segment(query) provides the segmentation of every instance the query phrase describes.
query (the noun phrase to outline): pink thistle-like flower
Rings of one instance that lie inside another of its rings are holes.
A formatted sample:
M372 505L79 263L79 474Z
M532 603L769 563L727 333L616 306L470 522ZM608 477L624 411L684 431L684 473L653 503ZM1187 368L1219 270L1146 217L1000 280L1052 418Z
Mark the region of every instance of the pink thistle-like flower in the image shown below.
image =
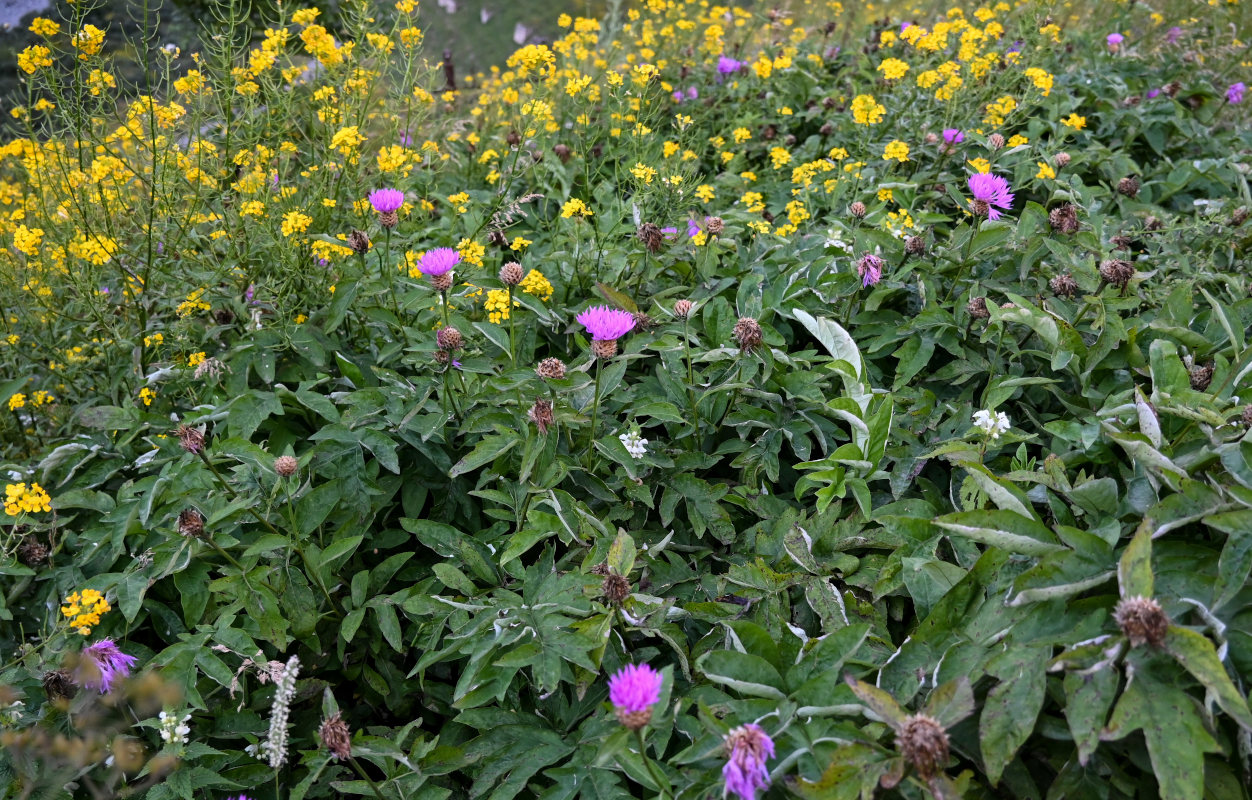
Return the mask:
M1247 86L1242 82L1238 82L1229 86L1226 92L1226 98L1228 103L1233 104L1238 104L1242 103Z
M867 253L858 261L857 268L858 274L861 278L863 283L863 287L868 287L877 284L881 279L884 262L882 258L873 254Z
M1124 41L1124 36L1119 33L1111 33L1106 37L1106 41L1109 47L1114 49Z
M961 143L965 138L963 133L961 130L952 128L942 130L942 136L946 144L953 145Z
M435 276L444 275L451 271L461 260L461 255L457 250L450 248L435 248L425 253L419 263L419 269L424 275Z
M404 204L404 194L400 190L389 188L382 188L371 192L368 197L369 201L377 213L384 214L397 212Z
M775 755L775 747L772 740L758 724L750 723L731 730L724 739L728 759L723 769L726 794L733 794L744 800L755 800L757 791L769 785L770 777L764 762Z
M663 682L663 676L648 664L626 665L608 680L609 698L622 725L634 730L644 727L651 720L652 708L659 701Z
M727 75L735 73L745 66L745 62L741 61L725 56L720 56L717 65L717 70L720 75Z
M989 173L977 173L969 177L968 185L974 199L973 203L976 213L984 213L992 220L998 220L1001 215L997 208L1007 210L1011 208L1014 197L1009 184L1005 178Z
M98 689L101 694L106 694L113 688L114 682L127 677L136 662L136 658L123 653L112 640L104 639L83 649L74 676L75 682L82 687Z
M633 329L635 325L635 318L631 313L615 309L611 309L606 306L592 307L577 315L576 320L590 332L594 341L615 341Z

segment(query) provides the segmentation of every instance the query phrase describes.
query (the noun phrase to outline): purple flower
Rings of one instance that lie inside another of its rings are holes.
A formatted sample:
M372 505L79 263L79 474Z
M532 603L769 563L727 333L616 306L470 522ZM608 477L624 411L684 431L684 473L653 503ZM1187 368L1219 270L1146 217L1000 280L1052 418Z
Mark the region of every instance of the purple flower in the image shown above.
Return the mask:
M1019 53L1023 44L1022 40L1018 40L1006 51L1009 53Z
M380 214L397 212L404 204L404 193L398 190L389 188L382 188L374 191L369 194L368 198L375 211Z
M945 142L949 145L953 145L961 143L965 139L963 132L958 129L952 128L942 130L942 135Z
M699 93L697 87L692 86L687 89L686 94L686 98L689 100L693 100L698 99Z
M644 726L651 720L652 708L659 700L663 682L662 675L647 664L631 665L625 667L609 678L609 698L615 709L615 713L624 726L636 731ZM624 314L627 312L614 312Z
M724 75L732 74L740 70L746 63L726 56L720 56L717 65L717 70L719 74Z
M913 23L906 21L901 23L900 28L900 32L902 33Z
M992 220L998 220L1001 215L997 209L1010 209L1014 198L1010 185L1005 178L989 173L976 173L968 178L968 186L974 198L973 202L975 213L984 213Z
M1168 44L1175 44L1184 32L1182 28L1177 26L1175 26L1170 28L1165 39Z
M1243 101L1246 88L1244 82L1238 82L1229 86L1226 92L1226 98L1228 103L1233 104L1239 104Z
M884 262L879 256L873 254L867 253L858 261L857 269L858 274L861 278L863 283L863 287L868 287L877 284L881 279Z
M245 300L247 304L252 304L254 300L255 290L255 284L250 284L245 293Z
M698 223L693 219L689 219L687 222L687 233L688 237L693 237L700 233L701 229Z
M1111 33L1106 37L1106 41L1109 47L1114 48L1119 45L1124 41L1124 36L1119 33Z
M435 248L425 253L419 263L419 269L423 274L432 276L443 275L451 271L461 260L461 255L457 250L450 248Z
M1161 90L1156 88L1152 88L1147 93L1147 99L1154 99L1161 94Z
M127 677L136 662L135 657L123 654L112 640L104 639L83 649L74 676L75 683L86 688L98 688L101 694L106 694L112 689L115 681Z
M673 91L672 95L675 101L681 103L685 97L681 89L677 89Z
M590 307L577 316L576 320L586 328L592 335L593 341L615 341L633 329L635 324L634 316L628 312L615 309L611 309L606 306Z
M660 228L661 233L669 237L675 237L678 233L678 228L670 226L671 227Z
M775 747L772 740L758 724L750 723L731 730L724 740L728 760L723 769L725 784L725 793L737 795L741 800L755 800L757 791L769 785L770 777L764 762L775 755Z

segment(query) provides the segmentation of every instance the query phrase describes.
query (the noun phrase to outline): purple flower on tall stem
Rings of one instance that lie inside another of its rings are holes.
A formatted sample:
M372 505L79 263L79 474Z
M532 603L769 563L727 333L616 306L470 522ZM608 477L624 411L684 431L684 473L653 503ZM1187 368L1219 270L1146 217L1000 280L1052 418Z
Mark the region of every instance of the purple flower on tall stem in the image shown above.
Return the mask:
M1175 44L1185 31L1182 28L1177 26L1173 26L1167 31L1166 40L1167 44Z
M726 794L735 794L742 800L755 800L757 791L769 785L770 777L764 762L775 755L775 747L772 740L758 724L750 723L731 730L724 740L728 760L723 769Z
M461 255L457 250L450 248L435 248L422 255L419 264L419 269L423 274L431 276L443 275L451 271L461 260Z
M976 173L968 178L968 185L973 197L971 204L975 215L985 215L992 220L1000 219L1001 213L997 209L1010 209L1014 198L1010 185L1005 178L989 173Z
M862 280L863 288L877 284L881 279L884 260L875 254L867 253L858 262L857 268L858 274Z
M581 324L591 333L593 341L612 341L620 338L634 328L635 322L634 316L628 312L609 308L605 306L592 307L577 315L576 320Z
M74 676L75 682L82 687L98 689L101 694L107 694L113 687L115 681L126 678L136 663L136 658L123 653L112 640L104 639L83 649Z
M610 677L608 684L610 701L620 722L629 729L638 730L647 725L651 718L653 706L659 701L663 682L663 676L647 664L631 665L625 667Z
M961 130L953 128L949 128L942 131L942 135L945 143L951 145L960 144L965 138L963 133Z
M738 71L745 66L745 62L725 56L720 56L717 63L717 70L720 75L729 75Z
M1124 35L1115 32L1108 35L1106 39L1107 44L1111 49L1116 50L1120 44L1124 41Z
M370 193L368 198L375 211L380 214L396 213L404 204L404 193L394 188L381 188Z
M1226 99L1229 104L1239 104L1243 101L1246 88L1244 82L1238 82L1229 86L1226 92Z
M1161 94L1161 90L1156 88L1152 88L1147 93L1147 99L1154 99Z

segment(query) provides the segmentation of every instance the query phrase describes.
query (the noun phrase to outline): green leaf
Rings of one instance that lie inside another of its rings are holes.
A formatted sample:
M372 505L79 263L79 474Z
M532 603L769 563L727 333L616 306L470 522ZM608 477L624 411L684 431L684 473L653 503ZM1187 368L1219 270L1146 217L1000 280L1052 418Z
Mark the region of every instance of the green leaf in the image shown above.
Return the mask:
M815 317L802 309L794 308L791 313L823 346L834 358L844 361L851 365L858 377L865 373L860 351L851 335L838 323L822 317Z
M991 671L1004 679L989 692L984 702L980 720L980 744L987 775L993 786L998 783L1006 767L1033 731L1045 697L1047 650L1042 648L1019 648L1002 656L999 668Z
M471 452L454 464L449 471L449 477L455 477L478 468L492 461L518 444L521 440L516 434L508 435L499 434L484 437Z
M781 700L786 697L783 680L774 666L761 657L735 651L720 650L707 653L696 661L696 667L715 683L729 687L745 695Z
M449 588L459 592L463 595L472 597L476 594L477 588L461 570L450 564L441 562L433 564L431 568L438 580Z
M975 700L969 678L964 675L957 679L948 681L937 688L928 696L924 712L934 718L945 728L950 728L973 714L976 707Z
M618 534L610 547L607 559L608 565L615 575L628 576L633 568L636 555L636 548L633 538L623 530L619 530Z
M952 513L936 519L934 524L953 533L1015 553L1038 556L1065 550L1054 534L1043 524L1010 511L1000 510L987 510Z
M1152 549L1151 534L1153 523L1149 518L1143 518L1135 534L1119 561L1118 576L1121 598L1136 597L1152 598L1154 589L1154 582L1151 564L1151 553Z
M1249 708L1248 703L1235 686L1222 663L1212 642L1201 634L1172 624L1168 629L1163 647L1168 652L1194 677L1204 686L1222 709L1247 731L1252 733L1252 712Z
M610 303L621 309L635 314L639 310L637 305L633 299L624 293L602 282L596 281L596 290Z
M902 726L907 716L905 712L890 694L872 685L856 679L849 675L845 675L845 681L855 694L867 707L873 714L896 730Z
M1064 711L1068 725L1077 747L1079 762L1085 766L1098 746L1101 732L1116 695L1119 682L1118 673L1109 662L1095 669L1082 671L1071 671L1066 674L1063 683L1066 699Z

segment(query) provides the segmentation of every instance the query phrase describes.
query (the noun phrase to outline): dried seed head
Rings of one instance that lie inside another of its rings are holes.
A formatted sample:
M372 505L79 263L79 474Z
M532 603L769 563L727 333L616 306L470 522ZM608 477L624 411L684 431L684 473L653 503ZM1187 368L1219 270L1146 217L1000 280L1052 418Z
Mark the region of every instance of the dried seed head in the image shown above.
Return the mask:
M552 401L538 397L528 412L529 419L534 423L541 434L546 434L554 421Z
M1241 418L1242 422L1248 427L1252 427L1252 404L1245 406L1242 411Z
M654 253L658 252L664 247L664 235L659 227L655 223L647 222L640 225L637 230L636 237L645 247L649 252Z
M558 144L553 147L553 152L563 164L568 163L571 157L571 150L566 144Z
M59 699L72 699L77 691L77 687L74 683L70 671L65 668L45 673L42 678L42 686L49 700L54 702Z
M1071 155L1067 152L1059 152L1054 157L1054 163L1057 168L1064 168L1068 166L1071 161Z
M506 141L509 146L515 146L519 144L521 140L520 134L515 130L511 130L506 136Z
M1163 229L1163 222L1155 216L1149 215L1151 216L1146 217L1144 223L1145 230L1150 231L1157 231Z
M1134 266L1129 261L1118 259L1110 259L1102 262L1099 267L1100 276L1108 283L1124 289L1135 274Z
M625 576L610 574L605 577L601 588L602 594L609 603L616 606L621 606L631 592L631 586L629 581Z
M44 543L32 535L26 537L18 548L18 556L26 566L38 566L47 561L50 553L49 547Z
M223 307L213 310L213 317L216 322L221 325L230 325L235 319L235 315L230 309Z
M1053 230L1067 235L1073 235L1080 228L1076 206L1067 203L1052 210L1049 214L1049 221Z
M1228 223L1230 227L1239 227L1247 220L1250 214L1248 207L1240 207L1233 212Z
M684 319L688 318L694 306L692 301L686 299L682 299L675 302L673 309L674 316L680 319Z
M864 218L867 212L867 209L864 203L860 201L856 201L849 205L849 213L854 217L858 219Z
M1206 366L1196 366L1191 369L1189 374L1191 389L1198 391L1203 391L1207 390L1212 380L1214 369L1211 364Z
M499 278L501 282L508 286L516 286L521 283L526 274L523 269L518 263L508 263L503 266L499 273Z
M450 326L446 326L439 329L436 334L436 342L438 347L442 350L452 352L459 350L463 347L464 341L462 336L456 328Z
M429 275L432 287L437 291L442 292L448 291L453 286L453 276L451 271L437 275Z
M1052 278L1049 285L1055 295L1071 298L1075 296L1079 290L1077 282L1070 274L1066 273Z
M593 340L591 343L591 349L594 355L601 359L611 359L618 353L617 340Z
M319 729L319 737L335 759L348 759L351 755L351 733L347 725L342 719L340 712L336 712L328 718L324 720Z
M936 719L924 714L915 714L906 718L896 734L897 749L922 777L928 779L936 775L947 761L949 756L949 739L943 727Z
M967 305L967 311L972 318L981 319L986 319L990 316L985 297L975 297L970 300Z
M398 225L399 219L399 215L397 211L379 212L379 224L384 228L389 229L393 229Z
M1172 81L1164 87L1164 91L1170 98L1174 98L1181 90L1182 86L1180 82L1176 81Z
M635 323L635 330L645 331L655 327L655 320L645 312L641 311L637 311L632 313Z
M564 379L566 372L566 365L559 358L549 357L540 361L536 368L536 372L538 376L545 380L555 380Z
M592 567L591 572L593 574L601 576L606 576L610 574L610 569L607 562L601 562Z
M716 236L724 230L724 220L718 216L708 216L705 221L707 234Z
M1133 242L1131 237L1123 235L1118 235L1111 238L1110 242L1112 246L1118 249L1130 249Z
M1133 647L1139 647L1148 644L1154 647L1160 646L1164 641L1170 622L1169 618L1155 600L1138 596L1121 599L1117 606L1114 615L1117 624L1130 641Z
M180 534L187 537L196 538L202 535L204 528L203 517L198 511L192 508L188 508L180 512L178 519L178 530Z
M447 365L451 360L451 356L449 352L438 348L432 355L433 360L440 365Z
M488 243L500 248L504 248L509 246L509 240L503 231L499 230L493 230L488 233L487 237Z
M1121 179L1116 186L1119 193L1132 199L1136 197L1140 189L1140 181L1134 176L1128 176Z
M925 135L924 139L925 143L930 144L934 144L939 143L940 139L939 135L933 132L930 132Z
M197 428L186 425L180 425L176 431L180 446L189 453L198 454L203 450L205 442L205 438L202 432Z
M283 477L289 477L295 474L298 468L298 462L295 457L288 455L284 455L275 459L274 464L274 468L277 474Z
M906 254L916 256L924 254L925 250L925 241L923 236L910 236L905 239L905 245L904 247Z
M830 136L834 132L835 128L833 124L829 122L823 124L819 130L819 133L823 136Z
M358 229L353 229L349 235L348 239L348 243L353 252L359 255L365 254L370 250L371 242L366 232Z
M988 139L988 146L993 150L998 150L1005 146L1005 139L1000 133L993 133Z
M749 317L740 317L733 329L733 335L742 353L750 353L762 343L762 330L756 319Z

